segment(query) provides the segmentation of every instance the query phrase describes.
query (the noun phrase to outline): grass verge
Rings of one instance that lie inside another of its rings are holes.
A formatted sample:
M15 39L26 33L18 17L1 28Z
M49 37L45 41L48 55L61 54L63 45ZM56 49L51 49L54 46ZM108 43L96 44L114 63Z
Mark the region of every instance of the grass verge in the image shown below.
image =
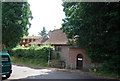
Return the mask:
M49 67L48 64L48 62L41 59L29 58L21 58L11 57L12 59L12 63L17 64L29 66L40 67Z
M108 74L110 73L100 72L91 72L87 73L90 75L94 75L100 77L108 79L120 79L120 77L117 75L112 73Z

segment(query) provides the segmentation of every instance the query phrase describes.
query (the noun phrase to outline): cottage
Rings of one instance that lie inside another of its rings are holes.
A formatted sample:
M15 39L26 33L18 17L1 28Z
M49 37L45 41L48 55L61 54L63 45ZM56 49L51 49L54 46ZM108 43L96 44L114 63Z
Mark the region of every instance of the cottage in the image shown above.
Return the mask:
M20 46L29 46L29 42L30 43L37 40L38 39L42 37L40 36L24 36L21 42L20 41Z
M62 61L66 62L65 63L66 68L77 69L86 69L88 67L89 61L86 56L82 51L84 50L79 48L73 47L72 46L71 47L70 42L65 33L63 33L63 31L58 29L53 31L52 31L47 34L43 36L37 40L29 43L30 45L35 44L41 46L39 45L45 44L49 44L53 46L54 46L55 50L54 52L54 56L57 56L57 53L59 53Z

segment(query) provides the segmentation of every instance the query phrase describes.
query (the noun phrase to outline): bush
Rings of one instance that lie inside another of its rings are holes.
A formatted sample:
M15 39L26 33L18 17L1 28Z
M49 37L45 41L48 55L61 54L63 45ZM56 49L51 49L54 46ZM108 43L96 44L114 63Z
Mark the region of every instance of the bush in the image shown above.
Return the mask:
M118 55L113 55L115 56L111 57L111 59L107 59L103 64L102 67L95 67L91 68L91 71L94 72L100 73L104 74L111 75L115 76L120 77L120 70L119 72L120 68L120 62L119 64L120 60L120 58L119 60L120 56ZM95 70L96 68L96 72Z
M10 52L11 56L13 56L19 58L25 58L34 59L32 58L36 59L40 59L46 61L48 61L48 56L51 55L52 51L54 50L52 46L48 45L36 46L38 45L33 45L29 47L25 47L17 46L16 48L12 49L11 54Z
M107 61L105 61L107 62L103 65L102 70L106 73L114 74L120 76L120 70L119 72L120 68L120 62L119 64L120 60L120 55L116 55L112 57L113 58Z

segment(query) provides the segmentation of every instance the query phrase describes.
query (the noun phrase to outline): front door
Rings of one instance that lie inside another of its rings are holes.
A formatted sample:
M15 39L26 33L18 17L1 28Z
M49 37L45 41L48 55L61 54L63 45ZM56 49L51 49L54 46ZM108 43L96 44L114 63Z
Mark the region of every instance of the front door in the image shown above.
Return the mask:
M80 54L78 54L77 57L77 69L82 69L83 67L83 56Z

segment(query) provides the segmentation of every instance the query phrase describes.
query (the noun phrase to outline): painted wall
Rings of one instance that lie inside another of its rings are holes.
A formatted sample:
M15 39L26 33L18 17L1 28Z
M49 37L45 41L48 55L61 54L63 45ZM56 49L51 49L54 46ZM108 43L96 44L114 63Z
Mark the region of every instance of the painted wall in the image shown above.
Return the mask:
M66 68L70 68L70 63L69 50L69 46L62 46L61 56L60 54L61 58L61 60L63 60L64 61L66 65L65 64Z

